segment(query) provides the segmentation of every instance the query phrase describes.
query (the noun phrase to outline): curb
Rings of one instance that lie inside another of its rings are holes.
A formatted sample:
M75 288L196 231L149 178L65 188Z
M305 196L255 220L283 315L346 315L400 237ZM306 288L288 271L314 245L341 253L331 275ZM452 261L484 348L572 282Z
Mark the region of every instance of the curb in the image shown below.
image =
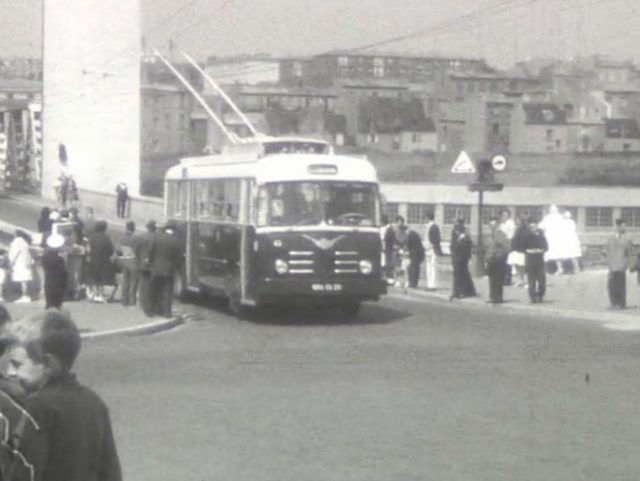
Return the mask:
M447 301L447 305L481 308L491 310L498 309L502 311L523 311L529 314L567 319L597 321L606 324L610 324L614 325L618 323L625 325L635 324L639 323L638 318L632 314L619 314L598 312L556 308L547 305L537 306L536 307L514 301L497 306L485 303L484 299L479 297L471 298L461 301L449 302L449 296L445 294L435 293L419 290L410 290L405 294L399 288L391 287L388 295L399 299L408 298L429 299L435 301Z
M81 334L81 339L93 339L123 336L138 336L154 334L172 329L185 323L184 317L180 315L175 317L129 327L117 329L85 333Z

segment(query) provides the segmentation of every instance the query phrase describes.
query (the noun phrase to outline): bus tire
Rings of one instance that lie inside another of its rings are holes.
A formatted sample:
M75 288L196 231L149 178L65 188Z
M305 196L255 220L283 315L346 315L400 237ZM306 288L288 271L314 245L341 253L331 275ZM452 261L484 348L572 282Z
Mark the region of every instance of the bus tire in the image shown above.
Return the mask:
M240 319L245 319L249 317L250 311L250 307L244 305L240 302L240 298L239 294L233 293L228 297L228 309L231 314Z
M339 306L339 310L340 314L343 319L353 319L357 317L359 313L361 306L361 301L349 301L344 303Z

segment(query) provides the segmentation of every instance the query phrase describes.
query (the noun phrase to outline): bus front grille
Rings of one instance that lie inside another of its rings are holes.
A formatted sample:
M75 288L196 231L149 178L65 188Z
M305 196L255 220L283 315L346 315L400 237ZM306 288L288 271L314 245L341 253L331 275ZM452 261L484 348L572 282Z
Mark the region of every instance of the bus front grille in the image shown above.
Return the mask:
M359 274L359 264L358 253L354 251L335 251L335 257L333 263L333 273L338 275L349 274Z
M290 251L288 265L289 263L289 268L288 272L291 274L314 274L314 261L313 257L314 253L311 251Z

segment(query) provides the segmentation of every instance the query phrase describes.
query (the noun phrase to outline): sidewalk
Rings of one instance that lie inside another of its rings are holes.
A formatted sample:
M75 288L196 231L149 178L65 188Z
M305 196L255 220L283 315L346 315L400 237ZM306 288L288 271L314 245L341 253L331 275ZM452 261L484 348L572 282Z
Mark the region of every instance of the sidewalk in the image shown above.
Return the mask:
M183 323L183 316L177 315L170 319L160 317L148 318L137 306L125 307L120 303L97 304L86 300L65 302L62 308L70 313L72 318L79 328L83 338L94 338L121 335L137 335L150 334L173 328ZM19 319L43 311L45 306L43 298L27 304L9 302L4 304L9 311L13 319Z
M488 277L473 279L479 296L454 302L481 308L524 311L534 315L592 320L605 323L618 329L640 330L640 291L636 285L635 276L627 275L627 309L620 311L608 311L607 270L587 270L574 275L547 275L547 292L542 304L530 304L526 287L506 286L504 294L505 303L499 306L486 304L488 296ZM138 326L144 326L150 322L137 308L125 308L118 304L102 305L82 301L65 304L87 336L105 331L134 329ZM23 227L36 224L41 207L49 205L48 201L32 195L12 195L7 200L20 204L24 212L0 213L0 243L4 237L13 237L13 232L17 226ZM434 300L448 301L451 290L451 266L449 257L438 258L439 289L433 293L421 287L407 292L408 296ZM97 218L105 219L109 224L112 237L116 243L123 232L126 219L106 218L98 214ZM7 304L13 317L20 317L22 309L34 309L27 305ZM406 294L399 288L391 287L388 294L402 298ZM420 286L425 286L422 278Z
M149 318L137 307L125 307L119 302L99 304L84 300L63 303L63 308L68 310L81 331L83 338L89 338L119 335L135 335L148 334L172 328L184 322L182 316L178 315L171 319L157 317ZM10 209L0 209L0 246L5 245L13 238L14 230L20 228L33 234L42 206L52 206L51 202L32 195L12 195L0 200L8 204ZM28 304L22 304L6 301L5 305L13 318L18 319L42 311L45 305L42 293L34 286L31 293L37 300ZM122 235L127 219L106 218L98 215L96 217L107 221L113 241L117 243ZM119 291L115 298L119 299ZM138 224L138 229L144 228ZM20 209L15 208L19 205Z
M635 275L627 274L627 309L610 311L607 288L607 270L585 270L576 274L564 275L547 275L547 288L543 303L539 304L530 304L527 287L505 286L504 293L505 303L497 306L487 303L488 295L488 277L473 279L478 293L478 297L449 301L451 290L451 275L446 270L442 274L438 291L427 291L421 283L418 288L405 292L396 286L389 289L390 294L400 297L406 295L413 297L436 299L490 309L511 310L529 313L533 315L580 319L600 322L612 328L623 330L640 330L640 290L636 283Z

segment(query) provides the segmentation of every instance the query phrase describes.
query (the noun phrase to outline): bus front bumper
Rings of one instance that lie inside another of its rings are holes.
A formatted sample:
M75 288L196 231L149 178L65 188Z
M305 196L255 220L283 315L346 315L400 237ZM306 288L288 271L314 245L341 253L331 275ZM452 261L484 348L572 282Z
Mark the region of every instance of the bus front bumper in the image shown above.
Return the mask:
M257 297L263 301L280 300L290 303L297 299L303 302L313 302L313 301L330 303L344 299L371 300L378 300L380 296L387 293L387 285L384 279L331 279L327 280L291 278L268 278L260 282L256 290Z

